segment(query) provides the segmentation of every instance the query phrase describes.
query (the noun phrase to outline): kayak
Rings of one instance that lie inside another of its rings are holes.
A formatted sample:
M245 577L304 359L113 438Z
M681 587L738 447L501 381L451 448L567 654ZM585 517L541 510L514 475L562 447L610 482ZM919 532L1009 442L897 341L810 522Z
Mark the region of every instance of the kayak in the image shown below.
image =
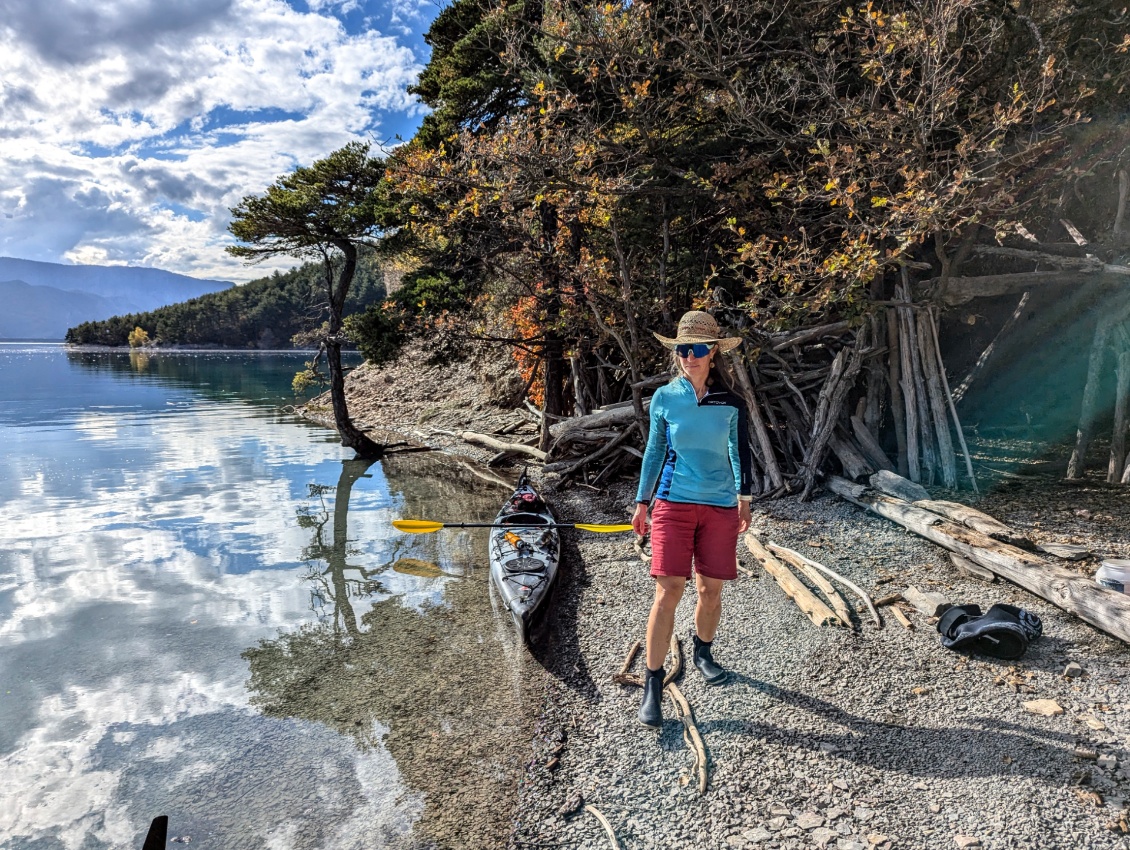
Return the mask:
M547 599L557 572L560 552L559 532L554 525L555 519L544 501L528 482L524 473L517 488L501 509L490 532L489 545L490 577L524 642L528 641L529 626L534 615Z

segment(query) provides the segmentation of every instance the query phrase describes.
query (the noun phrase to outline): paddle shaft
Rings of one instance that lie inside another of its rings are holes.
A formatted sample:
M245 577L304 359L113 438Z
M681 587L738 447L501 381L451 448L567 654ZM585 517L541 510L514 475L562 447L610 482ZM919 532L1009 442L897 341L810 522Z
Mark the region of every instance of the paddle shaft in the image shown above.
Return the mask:
M618 525L583 523L522 523L518 522L506 523L474 523L470 522L452 523L443 523L426 520L395 520L392 525L399 530L410 533L429 533L445 528L532 528L544 529L572 528L600 533L610 533L628 531L632 529L631 525L623 524Z
M590 525L583 523L550 523L544 524L532 523L443 523L442 528L574 528L580 526Z

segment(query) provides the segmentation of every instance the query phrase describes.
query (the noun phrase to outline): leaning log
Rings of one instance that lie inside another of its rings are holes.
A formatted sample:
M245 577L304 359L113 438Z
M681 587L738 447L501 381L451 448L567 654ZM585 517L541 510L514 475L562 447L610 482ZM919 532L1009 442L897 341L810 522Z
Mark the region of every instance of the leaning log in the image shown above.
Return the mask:
M972 277L949 278L940 297L941 302L948 306L957 306L979 298L1018 293L1041 286L1077 286L1103 276L1130 276L1130 267L1105 265L1091 273L1082 273L1078 271L1028 272Z
M1100 630L1130 644L1130 596L1100 587L1087 577L1054 564L1034 554L999 541L912 504L871 490L860 493L858 485L833 475L825 482L828 488L850 502L891 520L945 548L958 554L1082 619Z
M771 542L766 545L771 552L798 569L820 590L831 604L837 616L841 622L849 627L853 627L853 622L850 609L846 601L836 588L798 552L775 544Z
M534 447L518 443L510 443L498 440L490 436L469 431L462 431L458 436L466 442L487 447L500 452L509 452L525 454L543 462L547 459L546 453Z
M1033 546L1030 540L1010 527L991 516L964 504L949 501L925 499L913 501L914 505L951 520L999 541L1021 548L1030 550Z
M631 424L635 419L635 411L633 407L624 407L604 411L600 411L584 416L571 417L552 424L549 429L550 433L555 439L568 438L567 434L576 433L581 433L589 430L611 428Z
M784 591L798 606L805 615L817 626L840 624L840 620L826 604L819 599L784 565L773 556L760 542L754 534L747 532L744 539L749 550ZM850 622L842 625L850 626Z

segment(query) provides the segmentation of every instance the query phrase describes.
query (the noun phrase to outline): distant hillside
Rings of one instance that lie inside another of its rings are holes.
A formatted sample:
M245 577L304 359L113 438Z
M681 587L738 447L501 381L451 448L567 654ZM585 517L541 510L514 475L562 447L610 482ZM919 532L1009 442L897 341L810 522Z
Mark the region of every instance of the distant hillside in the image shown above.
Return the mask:
M68 328L85 321L97 321L121 314L147 311L232 287L230 282L198 279L158 269L133 267L66 265L0 257L0 295L4 308L0 313L0 338L47 339L63 339Z
M68 292L52 287L31 285L20 280L0 281L0 303L5 307L0 312L0 338L45 339L62 339L67 327L93 317L113 315L116 305L109 299L81 292Z
M128 334L140 326L156 344L170 346L276 349L291 348L293 335L319 327L326 316L321 266L311 263L239 286L147 312L118 315L106 320L79 324L66 331L66 341L73 344L128 346ZM386 298L382 272L370 257L361 257L345 308L346 315L362 311L368 306Z

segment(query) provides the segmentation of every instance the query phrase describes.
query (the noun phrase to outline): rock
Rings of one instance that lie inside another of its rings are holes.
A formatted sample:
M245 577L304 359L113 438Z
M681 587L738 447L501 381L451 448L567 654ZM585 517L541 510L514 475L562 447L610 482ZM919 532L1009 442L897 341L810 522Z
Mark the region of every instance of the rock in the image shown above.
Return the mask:
M981 840L976 837L962 834L954 835L954 841L958 848L962 850L975 850L982 847Z
M1031 713L1043 716L1056 716L1064 713L1064 709L1054 700L1046 699L1034 700L1023 702L1023 708Z
M1100 720L1092 715L1090 715L1084 718L1084 721L1087 726L1093 730L1098 731L1102 731L1106 729L1106 725Z
M825 821L825 818L814 812L804 812L796 818L796 825L803 830L812 830L823 825Z
M773 838L773 834L763 827L759 827L742 832L742 836L749 844L760 844Z
M868 843L874 847L878 847L884 845L888 845L891 843L891 839L886 834L872 833L868 835Z
M940 804L936 803L928 803L928 809L932 814L937 814L941 812L941 808Z
M777 832L783 830L787 825L787 819L783 816L778 816L767 821L766 825L768 829Z
M866 823L874 817L876 813L874 810L864 807L856 807L853 813L854 818L861 823Z
M565 817L574 814L580 809L584 802L583 797L580 793L572 793L556 812L559 817Z
M1085 671L1083 667L1076 662L1069 662L1066 666L1063 672L1063 675L1068 678L1078 678L1084 675Z
M845 791L849 789L849 785L846 780L838 778L833 780L832 784L837 788Z
M864 844L853 839L840 838L837 842L836 846L837 850L869 850Z
M1117 760L1115 756L1108 754L1104 754L1097 757L1097 763L1100 768L1107 770L1114 770L1117 766Z
M834 839L838 838L838 833L835 831L826 827L821 827L811 831L810 838L818 848L826 848Z

